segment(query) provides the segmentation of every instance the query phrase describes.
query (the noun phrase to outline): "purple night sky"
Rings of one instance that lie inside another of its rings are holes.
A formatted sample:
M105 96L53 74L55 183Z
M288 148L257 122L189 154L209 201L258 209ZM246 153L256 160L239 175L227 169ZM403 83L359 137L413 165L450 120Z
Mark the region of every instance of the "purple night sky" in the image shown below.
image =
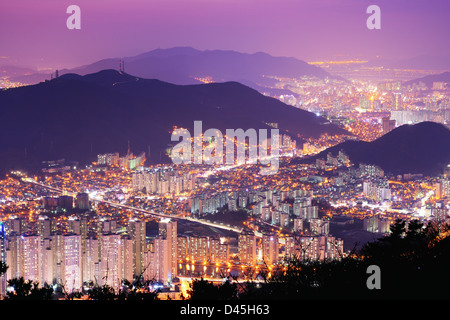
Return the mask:
M23 65L35 67L73 67L94 62L104 58L132 56L158 48L167 48L177 46L191 46L198 49L223 49L251 53L262 51L277 56L291 56L307 61L350 58L369 59L379 56L387 58L408 58L420 55L430 55L439 56L450 55L450 43L448 39L450 32L450 1L446 0L228 0L22 0L5 1L0 4L0 65ZM371 3L381 7L381 30L369 30L366 26L367 15L366 10ZM74 4L81 8L81 30L67 30L66 21L69 16L66 12L67 7Z

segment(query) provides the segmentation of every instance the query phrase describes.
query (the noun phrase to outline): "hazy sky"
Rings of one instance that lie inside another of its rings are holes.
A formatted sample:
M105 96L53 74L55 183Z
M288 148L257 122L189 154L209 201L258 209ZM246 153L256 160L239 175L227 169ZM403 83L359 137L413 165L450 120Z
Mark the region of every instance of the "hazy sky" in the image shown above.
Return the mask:
M175 46L191 46L198 49L227 49L250 53L261 51L277 56L291 56L307 61L342 58L353 58L368 59L378 56L389 58L411 57L424 54L431 55L450 55L450 0L224 0L9 0L0 0L0 65L27 65L37 67L71 67L94 62L102 58L131 56L158 48L167 48ZM367 15L366 10L371 3L381 7L381 30L369 30L366 26ZM74 4L81 8L81 30L70 30L66 27L67 7Z

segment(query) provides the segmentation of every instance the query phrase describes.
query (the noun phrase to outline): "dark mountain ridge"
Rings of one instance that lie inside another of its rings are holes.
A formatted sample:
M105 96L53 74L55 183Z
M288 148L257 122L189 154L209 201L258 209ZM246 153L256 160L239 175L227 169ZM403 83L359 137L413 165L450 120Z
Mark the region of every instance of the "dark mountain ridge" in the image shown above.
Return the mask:
M378 165L386 172L394 174L419 173L432 176L442 174L444 167L450 163L450 130L441 124L430 122L423 122L415 125L403 125L384 135L378 139L371 142L355 141L348 141L327 149L315 156L304 160L295 160L302 162L312 162L319 158L325 158L330 151L335 156L341 149L348 155L351 161L357 165L361 163Z
M2 113L0 120L0 146L1 164L3 168L39 165L41 161L61 159L72 160L87 163L95 160L98 153L115 152L126 153L129 142L134 153L147 152L150 147L151 163L170 162L165 153L168 146L178 142L171 142L171 132L174 126L188 128L193 136L194 120L203 121L203 131L209 128L217 128L223 132L227 129L270 128L266 123L277 122L281 132L285 132L296 138L318 136L326 132L330 134L348 134L346 131L307 111L289 106L277 100L263 95L255 90L236 82L217 83L193 85L177 85L154 79L145 79L111 70L104 70L97 73L83 76L75 74L66 74L55 79L34 85L0 91L0 109Z
M425 84L430 90L433 86L433 82L443 82L449 84L450 82L450 72L444 72L442 73L430 75L415 79L410 80L405 82L404 86L406 86L420 83L421 82L425 83Z

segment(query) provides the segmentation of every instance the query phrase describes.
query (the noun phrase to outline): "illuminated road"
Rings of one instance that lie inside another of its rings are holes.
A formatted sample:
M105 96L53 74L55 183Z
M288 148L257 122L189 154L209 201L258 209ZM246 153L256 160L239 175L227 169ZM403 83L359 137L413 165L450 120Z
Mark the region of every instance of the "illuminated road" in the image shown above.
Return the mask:
M106 203L114 207L118 207L139 212L146 215L158 217L162 218L166 218L182 220L199 223L205 225L209 226L239 233L243 232L243 228L234 227L220 223L216 223L204 220L196 219L189 217L185 217L169 215L158 213L152 210L150 210L139 208L102 199L98 196L94 196L89 200L96 202L101 202ZM20 178L25 182L37 185L44 188L60 193L64 193L61 189L46 185L36 181L30 178ZM70 192L66 192L67 195L76 196L76 193ZM258 232L254 232L257 237L262 237L262 234Z
M173 219L182 220L193 222L205 225L212 227L226 230L235 232L239 234L244 230L244 228L240 228L220 223L213 222L189 217L168 215L160 213L154 211L135 207L128 205L110 201L102 199L98 196L94 196L89 199L95 202L102 202L112 206L126 209L131 210L142 213L145 215L150 216ZM64 191L58 188L52 187L36 181L28 177L21 177L21 181L33 184L59 193L63 193ZM257 238L262 238L263 234L261 232L252 230ZM285 244L285 239L279 237L279 244ZM76 193L66 191L66 195L76 196Z

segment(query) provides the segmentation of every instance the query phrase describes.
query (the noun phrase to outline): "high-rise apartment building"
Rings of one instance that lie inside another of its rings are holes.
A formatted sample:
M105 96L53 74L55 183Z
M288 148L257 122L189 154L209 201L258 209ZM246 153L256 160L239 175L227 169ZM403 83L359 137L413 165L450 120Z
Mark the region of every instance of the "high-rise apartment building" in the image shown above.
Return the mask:
M7 275L7 279L20 278L22 274L21 252L20 251L20 242L21 236L16 233L10 233L7 237L6 260L8 267L6 277Z
M240 261L244 264L255 265L257 260L257 255L256 251L257 245L255 233L251 231L244 231L239 234L238 241L238 249Z
M148 253L146 261L148 268L145 273L145 278L159 281L165 284L169 283L177 274L177 257L178 253L188 255L189 246L188 241L184 241L184 245L178 247L177 222L170 219L160 219L158 234L153 243L152 251ZM183 237L181 240L182 244L184 240L188 239Z
M163 263L167 263L169 269L170 277L174 277L177 273L177 260L178 242L177 237L178 239L177 222L166 218L160 220L159 225L159 237L167 240L167 244L169 252L167 256L167 260Z
M59 283L64 276L63 274L64 248L64 233L56 231L52 235L50 245L50 249L52 253L53 274L52 279Z
M100 276L98 281L100 285L107 285L115 289L117 292L122 281L120 271L120 264L121 260L120 253L120 234L105 233L107 234L102 234L100 238L102 250L102 254L100 264Z
M7 235L14 233L15 233L20 235L24 233L28 230L27 225L27 221L23 218L22 218L15 216L11 216L6 222L6 227Z
M83 210L88 210L90 209L89 200L89 194L87 193L78 193L75 199L75 205L76 209Z
M131 281L133 280L133 270L134 260L133 239L129 235L125 235L120 237L120 243L119 252L120 260L119 267L120 265L119 275L121 280L124 279ZM147 265L144 265L144 269L147 268ZM144 259L145 262L145 256Z
M153 194L165 195L166 194L178 194L185 191L189 191L193 189L195 185L195 177L189 174L181 173L172 170L166 171L161 169L161 170L136 171L132 175L132 187L134 191L138 191Z
M68 232L70 232L81 236L81 246L82 252L83 254L86 250L86 244L85 244L87 236L88 231L87 220L84 218L80 218L76 216L70 216L68 219Z
M229 253L229 248L228 244L224 243L221 242L220 238L210 238L210 261L213 263L224 263L228 261Z
M389 117L385 117L383 118L382 119L382 126L383 134L387 134L388 133L394 129L395 129L396 125L396 120L392 119L392 121Z
M371 165L360 163L358 168L360 177L384 177L384 172L380 167L375 165Z
M326 219L323 219L315 218L310 220L310 231L312 234L321 235L325 235L329 233L330 221Z
M301 218L294 218L294 223L293 232L295 233L303 231L303 219Z
M100 270L99 247L99 238L92 235L89 235L85 240L85 250L83 256L83 281L86 282L99 283L100 279Z
M55 224L53 220L48 217L49 216L40 215L37 221L37 231L38 235L40 235L42 240L45 239L49 238L52 232L55 231Z
M391 200L391 190L389 187L388 181L385 179L381 179L383 180L367 180L363 182L363 195L369 199L379 202L386 200Z
M70 293L76 291L81 291L83 282L82 275L83 277L82 266L81 236L76 234L66 234L63 238L63 257L62 264L63 268L62 277L62 283L66 291L66 292Z
M42 281L44 281L40 284L48 284L48 285L52 284L57 280L55 279L54 278L54 269L55 267L53 262L54 260L54 253L51 246L51 237L47 238L42 239L41 248L42 259L41 257L42 265Z
M119 163L119 157L120 159L119 153L109 153L105 154L99 154L97 157L97 163L100 165L117 166Z
M308 260L317 261L334 260L341 259L343 252L343 240L327 235L309 236L299 235L295 235L286 238L285 249L285 256L290 257L295 257L303 261Z
M204 262L205 262L210 258L209 238L205 236L192 236L190 237L189 238L189 257L191 261Z
M106 284L117 290L123 278L132 281L135 264L135 240L128 235L122 235L110 232L101 232L98 237L92 233L88 235L85 231L83 220L72 216L68 224L68 232L55 231L49 234L48 229L49 224L46 218L36 222L42 227L38 228L39 234L18 234L14 232L7 237L4 257L8 267L5 279L18 278L22 277L26 280L38 281L41 286L45 284L61 284L67 293L81 290L84 283L92 283L100 286ZM138 234L146 228L138 227Z
M149 267L145 270L144 277L151 280L158 281L164 283L168 283L172 278L170 258L169 247L169 243L168 239L160 237L155 237L153 245L153 250L146 255L146 263Z
M74 201L72 196L66 195L61 195L58 199L58 207L59 207L66 210L73 209L73 203Z
M385 233L389 232L390 228L390 223L388 219L384 217L382 217L378 215L373 215L375 216L368 217L363 220L363 230L370 232L377 233Z
M145 266L145 262L144 255L146 251L146 225L145 221L141 221L135 218L133 218L128 221L127 231L129 235L133 242L133 271L134 275L141 275L144 270Z
M42 272L41 265L42 267L40 250L41 246L41 237L38 235L20 235L19 248L20 256L19 258L21 270L21 276L25 279L31 279L40 283L42 283Z
M277 263L278 262L279 254L279 243L278 234L275 232L271 232L269 233L264 233L262 237L262 257L264 262L268 265L273 265Z
M450 197L450 178L447 177L447 178L442 179L435 184L435 189L436 189L435 193L437 198L439 199L443 198Z
M182 261L189 259L189 237L185 235L182 235L177 237L177 260Z
M7 260L7 255L6 248L7 250L6 233L6 228L4 223L0 221L0 263L5 264L6 264ZM0 296L4 296L6 292L6 278L7 278L6 274L1 274L0 277Z

